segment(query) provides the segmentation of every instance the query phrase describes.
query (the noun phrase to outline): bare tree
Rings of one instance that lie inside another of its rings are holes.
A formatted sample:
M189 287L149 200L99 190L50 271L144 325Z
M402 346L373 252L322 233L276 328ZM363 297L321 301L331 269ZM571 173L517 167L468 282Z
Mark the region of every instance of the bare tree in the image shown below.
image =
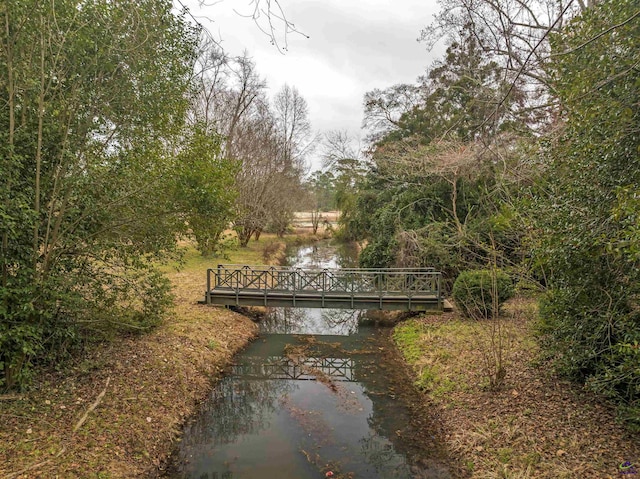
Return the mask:
M361 145L359 141L353 137L345 130L334 130L326 132L322 140L321 151L321 156L324 170L328 170L339 169L341 163L348 161L355 161L361 164L364 160Z
M313 146L307 104L296 88L286 85L276 95L272 105L267 97L266 82L259 76L254 63L246 52L241 57L230 57L224 54L214 42L208 42L202 50L198 63L196 78L198 86L191 115L192 121L206 124L207 129L222 136L222 155L229 160L235 160L241 165L234 185L238 192L234 225L241 245L245 246L253 235L258 238L263 229L270 225L280 234L284 234L292 219L293 212L302 196L301 179L305 169L305 158Z
M242 57L235 58L235 68L231 71L235 81L234 88L227 99L229 108L226 113L228 123L225 130L226 138L225 150L228 157L236 157L238 156L234 150L234 142L237 131L236 131L242 118L252 114L251 107L261 102L265 102L264 94L266 87L266 82L256 73L255 64L249 57L247 52L245 51Z
M566 22L594 2L543 0L439 0L442 8L432 24L422 30L420 38L430 49L441 37L448 37L450 41L458 41L459 33L470 27L482 49L501 61L503 67L513 74L522 70L522 74L537 82L547 83L542 68L549 53L549 46L545 40L551 31L560 31Z
M300 201L302 194L301 181L302 169L291 164L284 151L281 131L278 127L278 122L268 104L260 101L251 116L244 119L238 125L233 147L237 159L242 162L242 168L237 180L237 186L239 190L238 216L234 225L242 246L247 244L253 234L258 238L263 229L270 225L280 235L284 234L292 219L294 209Z
M196 67L195 75L196 89L189 118L193 124L205 125L207 131L223 136L222 153L226 159L238 161L241 165L235 184L228 186L238 189L238 197L236 201L234 226L243 245L247 243L252 234L264 226L268 215L263 201L266 194L266 184L272 180L273 173L268 167L268 159L276 154L273 140L274 130L273 120L268 111L265 81L259 77L254 64L246 52L240 57L230 57L223 52L216 43L205 38Z
M424 94L418 85L403 84L399 84L383 90L375 89L366 93L364 99L364 113L363 128L367 129L374 132L369 140L373 142L385 134L399 126L399 121L401 116L408 111L421 105Z
M238 15L254 22L256 26L269 40L272 45L281 53L288 51L288 39L291 34L299 35L306 38L310 38L306 34L299 30L294 23L289 20L285 10L278 0L250 0L246 5L246 9L240 10L234 8L234 12ZM193 15L188 7L186 7L182 0L177 0L177 2L183 9L186 14L192 18L195 23L201 27L207 38L219 46L219 40L215 39L214 35L203 26L201 22L203 18L212 21L212 19L200 14ZM223 2L223 0L198 0L199 7L209 7Z
M308 154L314 145L311 135L311 127L307 102L300 94L297 88L285 84L282 88L276 95L274 99L274 112L277 126L283 142L283 156L284 160L290 167L299 168L303 168L306 154Z
M237 123L233 146L234 158L241 162L242 166L237 178L237 186L239 193L237 205L237 216L234 224L241 246L246 246L252 235L259 234L268 222L277 180L280 169L278 163L278 146L273 118L266 103L260 103L251 116L244 118Z
M283 236L293 219L293 214L303 200L304 196L302 185L302 177L306 170L306 157L314 148L316 139L312 135L307 102L300 94L296 88L285 84L275 97L273 102L275 122L281 145L281 153L283 168L280 183L286 189L282 191L278 199L278 205L274 208L270 223L278 235Z
M529 122L544 127L553 112L553 94L545 67L550 54L549 35L561 31L566 23L573 17L594 4L596 0L457 0L440 0L441 10L432 24L422 30L420 38L431 49L441 38L447 38L448 43L460 42L462 33L470 30L483 52L500 65L504 76L503 81L510 83L511 88L504 92L502 101L497 101L496 111L500 108L513 89L517 89L527 97L525 102L512 104L510 108L518 110L519 117L529 114ZM491 117L487 117L485 123L493 121Z
M229 87L230 70L233 59L227 56L225 52L213 41L203 34L198 56L194 70L194 95L188 117L188 121L193 125L197 124L205 125L209 132L221 133L223 128L221 112L225 104L224 99Z

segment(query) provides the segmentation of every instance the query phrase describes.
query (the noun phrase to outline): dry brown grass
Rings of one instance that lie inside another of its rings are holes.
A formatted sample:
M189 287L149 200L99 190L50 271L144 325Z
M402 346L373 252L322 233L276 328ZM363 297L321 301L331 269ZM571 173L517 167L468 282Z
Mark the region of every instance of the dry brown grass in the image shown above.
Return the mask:
M185 419L191 415L235 353L257 334L257 326L246 317L224 309L196 304L204 295L207 269L221 263L248 264L276 264L283 258L286 242L306 241L301 237L290 237L284 242L269 234L263 234L259 242L251 241L247 248L236 248L226 252L225 257L204 258L187 242L181 243L187 250L181 269L171 266L162 267L172 280L175 306L164 324L150 334L124 338L97 346L60 372L51 371L36 378L34 386L27 394L0 401L0 477L29 478L127 478L151 475L163 466ZM104 389L104 396L95 409L90 411L84 424L74 433L74 427Z
M490 345L492 332L490 322L477 322L461 319L455 313L434 317L425 317L410 321L398 327L394 337L416 372L416 383L426 390L425 400L436 402L446 432L446 442L452 458L456 458L455 472L458 477L531 479L594 478L620 477L617 465L626 460L637 461L640 457L640 439L632 436L616 423L615 414L612 407L574 384L558 379L546 365L537 362L537 347L530 329L531 320L535 313L535 302L519 299L509 303L501 320L505 337L506 375L504 387L496 391L488 391L486 365L483 358Z
M60 373L50 372L36 379L34 388L19 399L0 401L0 477L43 478L61 477L128 478L149 474L161 466L169 453L185 419L192 414L233 354L247 343L256 333L256 326L247 318L221 308L214 308L196 304L205 289L205 265L209 267L214 260L204 260L192 249L187 256L185 270L170 272L177 304L164 325L148 335L124 338L100 345ZM100 404L88 414L86 422L74 433L74 426L104 388L108 377L110 381ZM241 252L243 256L231 259L242 261L248 256L260 257L260 245L253 245L253 249ZM28 468L23 474L14 474Z

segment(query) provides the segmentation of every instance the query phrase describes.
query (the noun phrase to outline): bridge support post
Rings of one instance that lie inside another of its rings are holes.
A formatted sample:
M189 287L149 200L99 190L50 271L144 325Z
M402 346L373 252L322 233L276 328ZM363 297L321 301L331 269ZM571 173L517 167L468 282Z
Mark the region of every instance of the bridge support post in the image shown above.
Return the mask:
M211 268L207 269L207 282L206 299L206 303L207 305L211 305Z

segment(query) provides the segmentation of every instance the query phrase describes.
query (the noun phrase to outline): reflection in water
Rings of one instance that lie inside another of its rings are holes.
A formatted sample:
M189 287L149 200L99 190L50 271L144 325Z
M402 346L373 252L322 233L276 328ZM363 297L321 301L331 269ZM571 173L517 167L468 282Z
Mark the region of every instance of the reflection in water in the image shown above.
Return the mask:
M336 476L366 479L386 479L447 478L449 474L437 467L428 470L416 465L410 445L402 437L410 437L411 414L397 398L388 365L379 354L387 343L382 343L376 329L358 324L362 316L362 311L330 310L274 309L261 323L263 337L250 345L231 368L231 375L220 382L194 421L185 428L175 467L168 477L214 479L303 479L322 478L330 469ZM301 248L289 259L295 267L335 267L339 264L350 266L347 253L322 246Z
M200 412L200 417L185 428L185 439L196 438L189 446L203 446L208 450L220 445L233 443L242 435L255 435L268 428L270 418L279 407L278 401L280 397L290 393L297 387L295 382L279 381L240 381L232 377L227 377L216 387Z
M268 312L260 322L260 331L265 334L320 334L351 335L357 333L359 322L365 313L361 310L329 309L278 308L268 308Z
M376 408L370 398L389 387L387 380L376 373L376 359L369 341L372 330L368 330L369 334L347 337L335 342L324 342L337 337L317 336L323 340L306 343L296 336L280 335L273 341L258 341L250 346L233 367L233 375L222 381L195 422L186 429L180 452L181 468L173 477L208 477L301 479L318 477L328 463L333 471L351 472L357 478L411 478L407 459L396 451L391 441L372 426ZM389 419L394 423L390 431L396 431L409 421L405 413ZM287 357L285 350L291 344L299 346L296 358ZM339 349L342 357L331 356ZM366 351L348 357L352 351Z
M360 439L362 453L368 463L372 465L376 472L382 477L407 477L408 471L408 467L404 458L398 455L394 449L393 445L387 439L373 433L368 436Z
M298 361L285 357L268 357L256 356L254 357L244 357L242 363L232 366L232 375L250 379L281 379L304 380L315 380L318 373L333 381L353 381L353 360L348 358L306 357Z
M277 308L268 308L268 312L260 323L260 331L265 334L320 334L349 335L356 334L358 330L358 325L365 312L361 310L329 309ZM353 246L343 245L334 247L324 243L303 247L295 250L295 254L287 257L287 265L295 267L314 269L346 267L353 267L357 266L356 258L357 256Z
M293 254L287 256L285 265L295 267L306 269L341 268L353 268L358 267L356 246L352 244L345 244L331 245L327 243L321 243L308 246L304 246L292 251Z

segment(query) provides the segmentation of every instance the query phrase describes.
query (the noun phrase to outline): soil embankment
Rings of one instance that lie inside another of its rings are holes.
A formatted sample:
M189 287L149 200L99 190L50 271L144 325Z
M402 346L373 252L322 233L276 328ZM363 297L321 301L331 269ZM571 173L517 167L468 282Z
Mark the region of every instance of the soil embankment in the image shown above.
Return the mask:
M434 404L437 409L434 413L442 423L446 447L455 461L450 466L457 477L554 479L579 477L597 479L623 477L620 465L629 460L637 469L640 461L640 439L618 424L612 406L576 385L558 378L538 357L537 345L532 330L536 310L535 301L518 299L508 304L502 318L496 323L464 320L455 313L415 318L396 326L394 338L406 361L413 367L416 385L423 390L425 403ZM497 359L501 360L506 372L502 386L494 390L489 387L491 375L496 378Z
M129 478L147 475L158 469L171 451L185 419L194 413L198 404L212 387L212 380L218 377L235 353L258 333L255 324L246 317L221 308L213 308L195 304L204 290L206 266L210 264L191 250L186 267L181 271L168 273L174 285L175 307L163 325L149 334L125 338L100 345L59 372L50 372L36 378L31 390L23 395L3 397L0 401L0 478L60 477ZM249 252L258 258L262 253L263 244L255 244Z

